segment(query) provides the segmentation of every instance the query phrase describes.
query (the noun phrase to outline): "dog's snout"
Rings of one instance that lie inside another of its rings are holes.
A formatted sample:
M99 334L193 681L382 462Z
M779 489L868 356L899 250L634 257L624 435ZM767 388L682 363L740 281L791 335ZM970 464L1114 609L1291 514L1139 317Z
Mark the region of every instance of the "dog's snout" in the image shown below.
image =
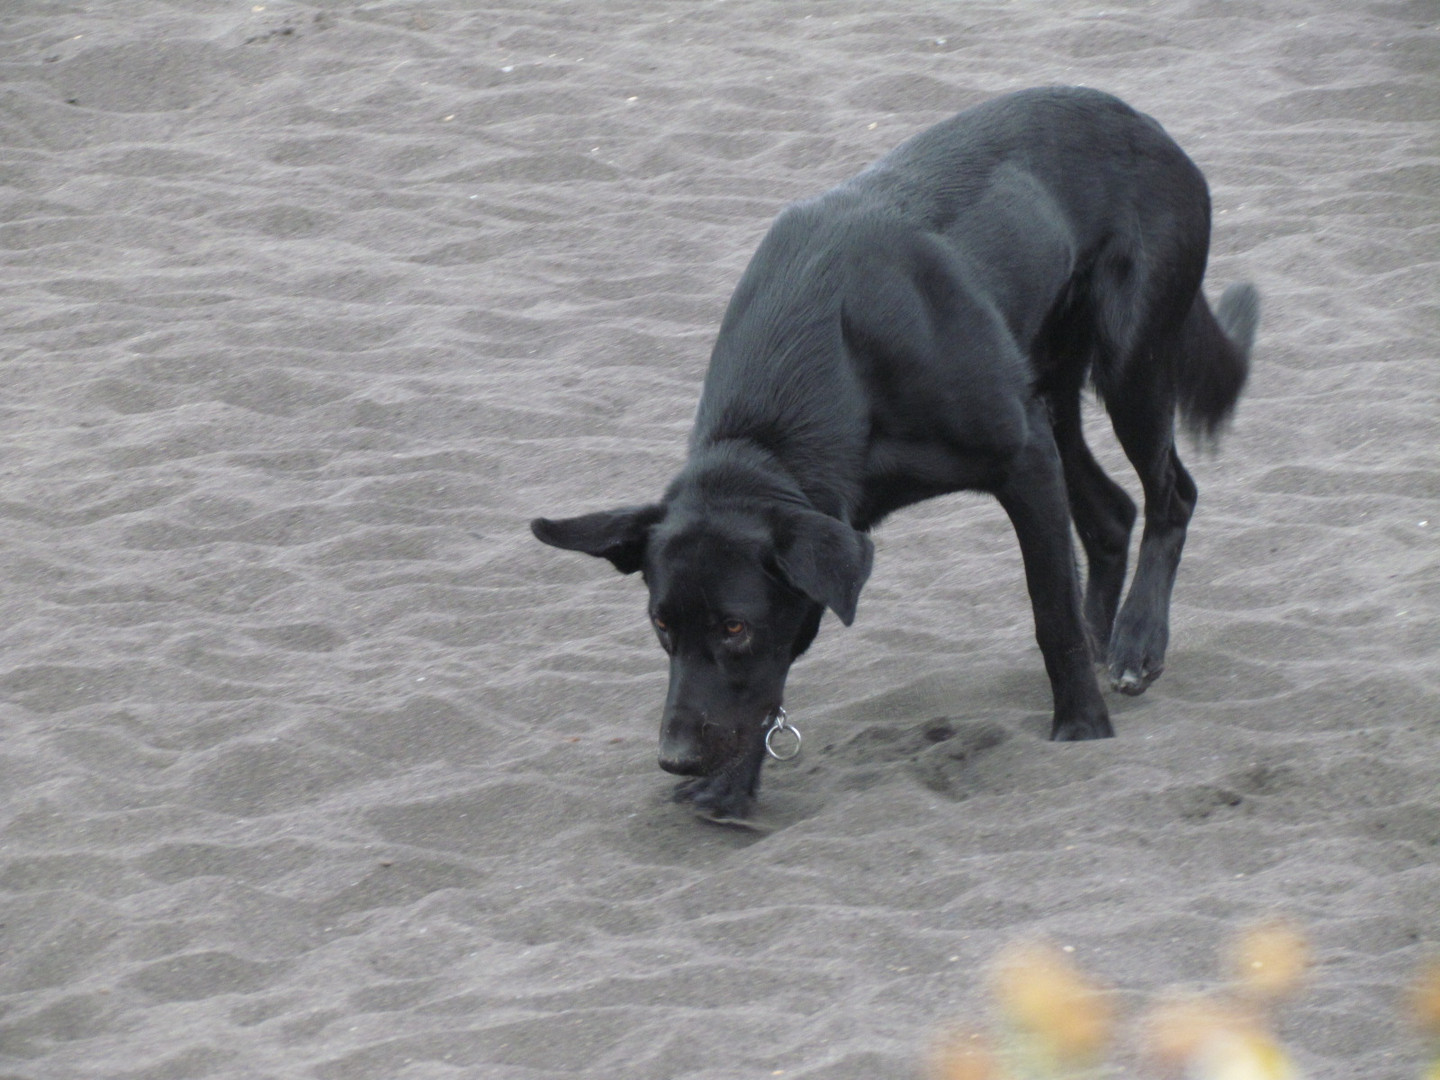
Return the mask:
M659 751L659 763L661 768L670 773L685 776L701 775L702 770L702 749L698 733L702 725L698 718L684 713L672 712L666 719L662 727Z
M673 774L684 776L700 775L702 771L702 753L698 740L691 736L671 730L662 733L659 754L659 764L662 769Z
M675 754L667 753L662 749L659 759L660 768L670 773L683 776L696 776L701 774L701 756L697 753L685 753Z

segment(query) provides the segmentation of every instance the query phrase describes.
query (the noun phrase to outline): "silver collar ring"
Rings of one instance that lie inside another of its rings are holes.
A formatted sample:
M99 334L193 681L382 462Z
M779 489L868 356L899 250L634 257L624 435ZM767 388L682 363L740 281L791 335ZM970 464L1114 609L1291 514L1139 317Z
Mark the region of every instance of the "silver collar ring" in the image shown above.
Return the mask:
M777 706L770 717L770 722L765 734L764 743L766 751L772 758L782 762L794 760L801 752L802 736L797 727L790 723L783 707ZM776 750L772 741L777 733L785 733L794 738L793 748L783 753Z

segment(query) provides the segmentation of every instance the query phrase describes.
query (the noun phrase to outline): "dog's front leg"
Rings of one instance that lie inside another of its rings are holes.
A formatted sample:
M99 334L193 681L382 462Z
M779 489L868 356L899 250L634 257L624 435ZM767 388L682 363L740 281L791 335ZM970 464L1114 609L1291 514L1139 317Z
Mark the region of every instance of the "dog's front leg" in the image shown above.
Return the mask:
M1051 739L1069 741L1109 737L1114 734L1095 675L1086 634L1080 588L1071 536L1071 522L1062 467L1045 405L1035 399L1028 410L1029 436L1025 447L1016 455L1000 488L995 493L1011 520L1020 544L1038 639L1055 698Z

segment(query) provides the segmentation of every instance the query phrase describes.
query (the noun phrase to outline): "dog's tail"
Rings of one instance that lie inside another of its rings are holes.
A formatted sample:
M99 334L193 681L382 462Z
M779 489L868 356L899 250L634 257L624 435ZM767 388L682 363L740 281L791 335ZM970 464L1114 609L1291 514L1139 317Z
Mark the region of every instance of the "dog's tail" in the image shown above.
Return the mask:
M1213 315L1202 293L1198 293L1182 329L1182 345L1178 377L1178 404L1185 427L1194 435L1213 439L1232 413L1248 377L1250 354L1259 321L1260 301L1258 290L1248 282L1227 287Z

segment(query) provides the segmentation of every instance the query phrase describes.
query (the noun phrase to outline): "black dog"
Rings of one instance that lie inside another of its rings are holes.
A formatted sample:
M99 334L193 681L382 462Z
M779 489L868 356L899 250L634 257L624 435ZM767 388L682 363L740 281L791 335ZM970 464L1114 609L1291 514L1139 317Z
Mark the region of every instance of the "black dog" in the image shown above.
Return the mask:
M920 133L850 181L782 212L754 256L727 308L706 377L686 465L659 502L531 525L546 544L608 558L623 573L643 571L654 629L671 660L660 746L660 766L687 777L676 796L717 817L742 817L749 809L789 668L813 641L826 606L849 625L873 558L868 529L899 507L941 494L974 488L995 494L1013 523L1020 545L1039 643L1054 694L1052 739L1077 741L1113 735L1091 660L1106 662L1114 689L1140 694L1164 668L1170 596L1197 490L1173 446L1176 410L1193 430L1213 435L1232 410L1246 379L1259 297L1250 285L1231 286L1213 315L1201 291L1210 234L1210 202L1203 175L1157 123L1103 92L1043 87L995 99ZM1080 391L1088 379L1107 408L1119 441L1142 480L1146 511L1138 569L1118 617L1135 505L1093 459L1081 435ZM1072 519L1088 558L1088 577L1082 600L1071 540Z

